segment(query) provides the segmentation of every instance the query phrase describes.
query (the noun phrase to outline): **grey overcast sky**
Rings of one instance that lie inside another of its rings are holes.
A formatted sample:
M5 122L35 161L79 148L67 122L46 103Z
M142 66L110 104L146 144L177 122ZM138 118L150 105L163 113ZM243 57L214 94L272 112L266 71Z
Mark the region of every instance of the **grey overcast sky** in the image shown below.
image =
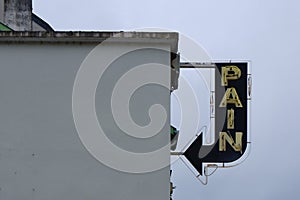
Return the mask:
M229 0L225 1L217 0L187 0L183 1L171 0L154 0L150 1L132 0L123 1L119 0L104 1L98 0L81 1L77 0L56 0L46 1L34 0L34 12L51 24L55 30L97 30L101 31L110 30L132 30L136 28L153 27L172 29L191 37L205 48L214 60L245 59L252 61L253 84L252 119L252 148L250 156L242 165L228 169L220 169L210 178L207 186L201 185L179 161L174 164L174 182L177 187L174 196L174 200L193 199L269 200L298 199L300 195L300 160L299 149L300 135L299 130L300 92L299 87L300 57L300 2L295 0Z

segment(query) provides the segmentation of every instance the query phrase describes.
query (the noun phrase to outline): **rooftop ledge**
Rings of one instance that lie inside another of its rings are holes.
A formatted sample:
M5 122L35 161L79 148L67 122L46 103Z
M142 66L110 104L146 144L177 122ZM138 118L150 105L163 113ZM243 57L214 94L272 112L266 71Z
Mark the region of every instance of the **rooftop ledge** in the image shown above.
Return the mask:
M33 42L48 43L95 43L102 42L107 39L110 42L140 42L159 43L163 43L170 44L173 52L177 52L178 44L178 32L122 32L124 31L116 32L83 32L79 31L75 32L70 31L70 32L13 32L0 32L0 43L29 43Z

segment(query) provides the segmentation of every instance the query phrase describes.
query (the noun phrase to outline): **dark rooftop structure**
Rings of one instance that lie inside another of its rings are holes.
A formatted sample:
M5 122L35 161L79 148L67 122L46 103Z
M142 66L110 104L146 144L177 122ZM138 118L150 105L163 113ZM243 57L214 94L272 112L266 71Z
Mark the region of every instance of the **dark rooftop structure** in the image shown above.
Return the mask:
M10 31L8 30L17 31L40 31L53 32L54 30L49 24L32 12L32 0L0 0L0 23L2 24L0 27L0 31ZM8 27L8 29L6 28L4 27Z

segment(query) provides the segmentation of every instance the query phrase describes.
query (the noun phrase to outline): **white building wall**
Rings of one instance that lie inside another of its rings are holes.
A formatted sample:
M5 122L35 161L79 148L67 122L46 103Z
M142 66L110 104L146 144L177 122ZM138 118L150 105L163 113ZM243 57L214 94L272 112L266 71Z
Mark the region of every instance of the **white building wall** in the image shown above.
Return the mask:
M36 199L51 200L55 199L74 200L90 199L117 200L169 200L169 166L153 172L136 174L123 172L110 168L91 155L82 143L75 127L72 111L72 94L75 77L83 61L96 44L75 44L36 43L10 44L0 43L0 58L1 62L0 73L0 160L0 200L29 200ZM157 135L145 140L134 138L119 130L108 111L107 107L109 90L109 79L114 83L115 78L136 65L151 62L169 66L169 53L156 49L148 49L154 46L168 50L170 48L168 44L130 43L113 43L109 47L112 54L120 48L130 51L138 48L142 48L120 58L106 73L106 80L97 88L95 105L98 119L106 131L108 137L113 143L126 150L139 153L153 151L169 143L169 90L156 85L150 85L139 88L131 100L131 112L133 120L139 125L144 126L149 122L148 108L154 104L160 104L165 108L167 115L167 121ZM165 152L163 159L169 162L169 152ZM156 75L166 78L169 82L169 73ZM117 157L111 155L112 160ZM108 149L106 154L111 154ZM127 163L126 158L122 162Z

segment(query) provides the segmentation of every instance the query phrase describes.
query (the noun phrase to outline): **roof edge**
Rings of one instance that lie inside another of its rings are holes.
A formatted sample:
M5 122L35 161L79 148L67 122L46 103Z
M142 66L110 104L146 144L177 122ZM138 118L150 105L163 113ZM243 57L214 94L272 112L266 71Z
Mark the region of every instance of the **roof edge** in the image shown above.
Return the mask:
M46 32L42 31L32 32L33 31L28 32L16 31L10 32L0 32L0 43L26 43L30 42L51 43L97 43L102 42L109 39L109 42L139 42L162 43L166 43L170 44L172 52L178 52L178 42L179 34L176 32L126 32L122 31L116 32L107 32L103 31L99 32L77 31L66 31Z

